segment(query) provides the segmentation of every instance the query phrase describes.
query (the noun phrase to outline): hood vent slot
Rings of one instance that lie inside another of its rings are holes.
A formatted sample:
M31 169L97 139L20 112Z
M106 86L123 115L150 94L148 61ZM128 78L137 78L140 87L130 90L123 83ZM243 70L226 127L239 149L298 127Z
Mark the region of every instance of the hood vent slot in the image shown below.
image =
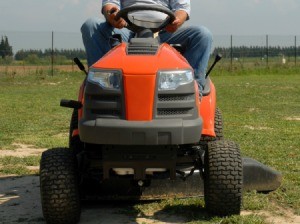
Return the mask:
M157 39L151 38L132 38L130 41L130 42L127 47L127 55L154 55L157 53L159 46Z

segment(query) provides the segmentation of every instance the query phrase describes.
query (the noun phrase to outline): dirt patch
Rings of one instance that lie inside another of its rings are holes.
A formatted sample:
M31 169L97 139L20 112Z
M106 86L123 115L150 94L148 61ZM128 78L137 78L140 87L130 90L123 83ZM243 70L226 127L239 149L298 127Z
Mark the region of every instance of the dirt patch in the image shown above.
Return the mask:
M292 121L300 121L300 117L286 117L285 120Z
M34 222L38 219L42 219L40 205L39 188L38 177L33 177L5 177L1 178L0 183L0 214L2 223L15 223L24 221L29 222L30 220Z
M0 210L1 224L28 223L36 224L45 223L42 212L40 193L39 176L26 176L22 177L14 176L0 176ZM138 224L148 224L185 223L187 218L178 214L170 213L166 211L154 211L148 214L140 214L139 211L134 210L132 204L124 202L83 202L80 224L104 223L119 224L117 223ZM300 216L294 215L292 211L286 209L278 208L276 214L266 211L243 211L241 215L249 215L254 214L265 218L267 223L277 224L282 223L291 224L300 223ZM1 156L9 156L24 157L34 155L39 155L47 149L38 149L33 146L21 144L14 144L15 150L1 150ZM39 170L37 166L27 167L32 170Z
M251 112L259 112L261 110L258 108L249 108L248 111Z
M299 224L300 222L300 216L295 215L293 212L287 209L279 208L278 206L278 211L277 209L276 214L274 214L268 211L244 211L240 214L245 215L257 215L263 217L267 223L274 224Z
M43 152L48 149L38 148L36 148L32 145L28 145L16 143L12 144L13 148L16 148L12 150L1 150L0 148L0 158L9 156L14 157L23 158L31 156L41 156L42 152ZM39 166L26 166L26 169L32 172L29 173L38 173L39 169ZM1 165L0 166L0 168L3 168Z
M0 176L0 224L29 223L34 224L45 223L42 212L40 193L39 176L26 176L22 177L14 176ZM80 223L86 224L101 223L110 223L114 224L125 223L132 224L143 223L147 224L154 223L158 224L171 223L185 223L185 218L175 215L170 215L167 213L161 213L155 217L151 215L144 217L144 215L135 214L131 214L132 206L123 202L95 203L83 203ZM39 155L47 149L38 149L31 145L28 145L15 143L13 145L15 149L13 150L0 150L0 156L5 157L3 156L25 157L35 155ZM28 166L27 169L34 170L38 170L39 166Z
M0 215L1 219L0 223L4 224L25 223L30 223L34 224L45 223L42 213L39 185L39 176L26 176L24 177L8 176L6 177L0 177ZM118 223L137 224L148 224L185 223L186 219L180 215L163 211L155 211L155 214L139 214L139 212L133 212L132 205L127 202L84 202L82 207L81 224L103 223L120 224ZM268 211L243 211L241 215L257 215L265 218L266 222L271 224L280 224L278 223L293 224L300 223L300 216L298 216L288 209L278 208L275 214Z
M0 177L0 210L1 224L20 223L30 223L34 224L39 223L45 223L42 213L39 185L39 176L14 177ZM171 223L184 223L185 219L177 215L165 213L162 213L158 215L146 217L140 217L138 213L134 214L127 211L132 211L132 205L121 202L105 202L107 203L84 202L82 208L81 221L79 222L83 224L102 223L107 223L116 224L123 223L134 224L143 223L147 224L154 223L158 224Z
M273 130L271 129L273 128L260 126L256 127L248 125L245 125L244 128L252 130Z
M17 157L21 157L34 156L39 155L47 149L35 148L34 146L30 145L21 144L17 143L15 143L11 145L13 145L15 149L13 150L0 150L0 157L10 156Z

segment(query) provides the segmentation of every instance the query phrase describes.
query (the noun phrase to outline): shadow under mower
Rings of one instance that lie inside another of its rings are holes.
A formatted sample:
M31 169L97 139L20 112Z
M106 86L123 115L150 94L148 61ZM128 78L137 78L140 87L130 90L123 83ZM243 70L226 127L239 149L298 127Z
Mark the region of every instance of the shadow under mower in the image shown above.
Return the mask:
M223 139L222 113L216 106L216 90L208 74L221 57L217 56L207 75L207 81L203 93L203 97L199 98L198 86L194 78L193 69L182 55L184 51L183 46L160 43L158 38L154 38L154 33L158 32L175 19L173 12L163 7L140 5L126 8L118 12L116 17L126 19L128 28L136 33L136 37L131 39L129 43L124 43L117 34L111 40L112 50L90 67L88 73L77 58L73 60L86 75L79 91L78 101L62 100L61 106L74 108L70 125L69 148L57 148L48 150L42 154L40 169L40 182L43 213L47 223L77 223L80 218L80 200L87 199L158 199L172 197L186 197L204 195L206 209L210 214L223 216L240 214L243 190L273 191L280 186L281 174L252 159L241 157L239 147L235 142ZM159 14L164 19L155 17Z

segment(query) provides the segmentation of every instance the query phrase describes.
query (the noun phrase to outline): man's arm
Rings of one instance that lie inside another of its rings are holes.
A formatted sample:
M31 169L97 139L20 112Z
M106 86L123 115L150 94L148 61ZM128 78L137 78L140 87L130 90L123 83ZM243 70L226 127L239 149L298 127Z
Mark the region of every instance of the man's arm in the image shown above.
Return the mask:
M188 16L187 20L189 18L191 10L191 4L190 0L169 0L170 6L171 6L171 10L175 12L181 10L185 11Z
M190 0L170 0L170 2L171 10L174 11L175 16L176 18L173 22L173 23L167 26L166 29L169 32L175 32L180 26L184 24L185 21L189 19L190 13Z
M184 22L188 19L188 15L185 11L181 10L179 10L174 13L176 18L173 22L173 23L168 25L166 28L167 32L171 32L172 33L176 31L180 26L184 24Z
M102 13L104 16L107 22L111 24L113 27L121 29L122 28L126 26L127 24L125 20L121 18L120 19L116 21L115 18L115 17L117 13L120 9L120 1L112 0L103 0L102 3Z

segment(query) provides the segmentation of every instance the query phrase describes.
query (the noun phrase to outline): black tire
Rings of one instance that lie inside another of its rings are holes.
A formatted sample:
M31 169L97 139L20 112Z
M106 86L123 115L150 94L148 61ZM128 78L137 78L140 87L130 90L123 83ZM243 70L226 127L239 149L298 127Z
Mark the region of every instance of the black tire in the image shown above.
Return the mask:
M78 111L77 109L73 109L75 110L73 111L70 123L69 140L69 148L73 151L74 155L76 155L80 153L83 150L84 146L83 142L81 142L79 135L73 136L72 135L74 130L78 129Z
M223 120L221 110L218 108L216 108L215 113L215 118L214 129L216 136L217 137L205 136L206 135L202 136L200 141L204 141L208 142L211 141L222 140L224 139L223 130Z
M241 214L240 213L242 202L243 168L239 147L235 142L222 140L218 141L209 142L204 158L204 195L206 208L208 212L214 215L225 216Z
M75 156L69 149L63 148L56 148L45 151L42 155L40 166L40 189L43 214L46 222L52 224L67 224L76 223L79 221L81 212L77 176L77 168Z

